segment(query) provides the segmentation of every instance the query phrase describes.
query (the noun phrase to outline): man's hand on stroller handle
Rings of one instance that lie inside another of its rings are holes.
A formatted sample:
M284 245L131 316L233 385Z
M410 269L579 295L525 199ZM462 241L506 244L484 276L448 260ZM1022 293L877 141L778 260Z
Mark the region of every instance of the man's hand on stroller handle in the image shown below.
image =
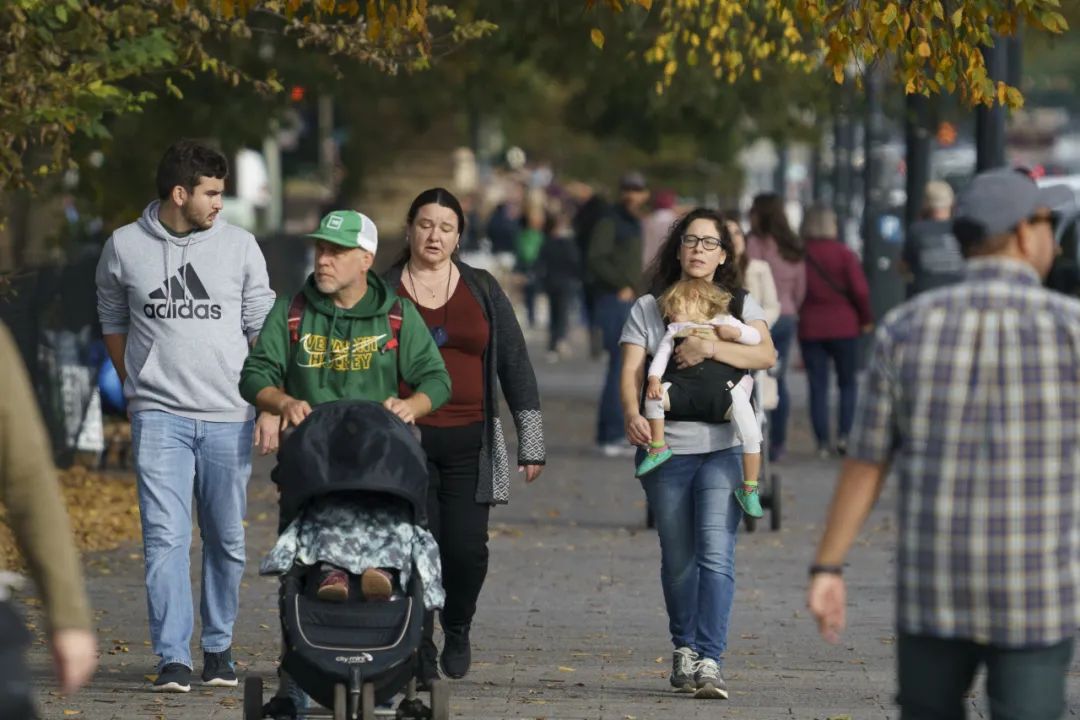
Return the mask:
M291 426L295 427L299 426L307 416L311 414L312 409L308 402L296 399L286 395L280 406L280 427L282 432Z

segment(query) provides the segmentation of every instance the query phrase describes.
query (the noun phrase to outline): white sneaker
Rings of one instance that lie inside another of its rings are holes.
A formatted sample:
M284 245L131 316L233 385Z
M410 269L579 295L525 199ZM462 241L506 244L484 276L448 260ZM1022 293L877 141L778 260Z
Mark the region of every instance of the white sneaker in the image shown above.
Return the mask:
M633 457L636 453L636 448L620 443L607 443L599 446L604 456L609 458L628 457Z
M728 699L728 692L725 683L720 673L718 664L714 659L704 658L694 664L695 671L694 678L696 689L694 697L700 699Z

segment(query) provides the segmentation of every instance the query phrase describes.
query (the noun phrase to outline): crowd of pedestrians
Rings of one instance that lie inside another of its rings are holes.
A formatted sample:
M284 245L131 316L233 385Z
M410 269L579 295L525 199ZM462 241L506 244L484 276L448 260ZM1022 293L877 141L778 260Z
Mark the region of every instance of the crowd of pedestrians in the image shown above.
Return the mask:
M1052 226L1066 198L1013 170L978 174L956 202L946 185L927 187L927 219L913 226L902 256L913 299L879 320L871 315L868 284L857 255L840 240L834 211L812 205L795 233L778 194L758 195L749 209L747 233L740 212L680 207L672 192L652 192L640 172L622 176L614 203L582 183L513 186L491 214L486 233L496 250L511 253L528 327L540 324L537 296L549 298L548 360L559 361L577 308L598 336L606 374L597 407L596 442L602 455L632 457L660 539L660 577L672 646L670 686L699 698L727 698L724 663L735 590L735 540L743 516L759 517L758 452L783 459L790 416L788 377L796 341L809 388L811 425L820 457L846 456L820 546L811 566L808 604L825 638L836 642L847 618L844 560L891 470L899 487L897 598L899 702L905 718L958 718L976 671L985 664L993 718L1060 718L1080 608L1080 482L1074 449L1080 444L1080 303L1041 286L1055 258ZM492 506L508 502L514 466L529 483L541 476L546 460L541 401L518 314L495 276L462 260L461 245L475 219L446 188L418 193L403 219L405 250L382 276L373 271L381 235L369 217L352 209L333 209L312 232L315 267L303 286L275 299L256 238L219 218L228 168L222 155L196 142L180 141L165 151L157 175L157 200L106 242L97 268L98 310L108 352L126 388L142 527L149 630L158 665L154 691L189 693L195 667L190 648L195 623L189 562L194 508L202 535L201 680L207 686L237 685L231 649L246 555L243 527L252 447L270 454L321 405L345 400L374 402L413 428L428 465L427 529L416 537L427 610L414 673L421 688L471 670L471 633L488 568L488 523ZM96 643L45 445L24 375L13 372L3 399L0 494L44 596L57 669L64 691L75 691L94 671ZM318 599L344 603L359 587L365 598L388 599L401 589L396 568L372 547L372 510L355 500L311 506L301 519L283 517L264 572L285 573L295 561L311 567ZM33 711L17 642L0 649L10 682L0 688L0 703ZM310 700L283 671L279 690L264 711L285 718ZM517 432L517 458L509 457L498 394L502 394ZM864 391L856 392L864 338L876 327ZM836 425L830 423L830 363L840 398ZM763 439L754 405L773 407ZM0 353L11 355L9 338L0 332Z

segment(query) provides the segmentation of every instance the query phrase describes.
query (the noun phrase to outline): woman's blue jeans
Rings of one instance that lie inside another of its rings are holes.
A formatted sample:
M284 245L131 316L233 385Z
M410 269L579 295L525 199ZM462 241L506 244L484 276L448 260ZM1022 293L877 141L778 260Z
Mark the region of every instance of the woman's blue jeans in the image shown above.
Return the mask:
M661 579L673 645L690 647L703 657L722 662L727 643L728 626L735 593L734 554L741 511L732 493L742 480L742 448L737 447L705 454L676 455L641 480L654 516L661 547Z

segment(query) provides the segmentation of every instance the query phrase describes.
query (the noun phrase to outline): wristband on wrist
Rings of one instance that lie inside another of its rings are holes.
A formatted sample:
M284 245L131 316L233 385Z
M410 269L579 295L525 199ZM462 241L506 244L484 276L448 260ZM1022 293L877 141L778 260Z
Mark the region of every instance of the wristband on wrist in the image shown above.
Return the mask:
M821 574L830 574L840 576L843 574L843 564L814 564L809 567L809 575L812 577Z

